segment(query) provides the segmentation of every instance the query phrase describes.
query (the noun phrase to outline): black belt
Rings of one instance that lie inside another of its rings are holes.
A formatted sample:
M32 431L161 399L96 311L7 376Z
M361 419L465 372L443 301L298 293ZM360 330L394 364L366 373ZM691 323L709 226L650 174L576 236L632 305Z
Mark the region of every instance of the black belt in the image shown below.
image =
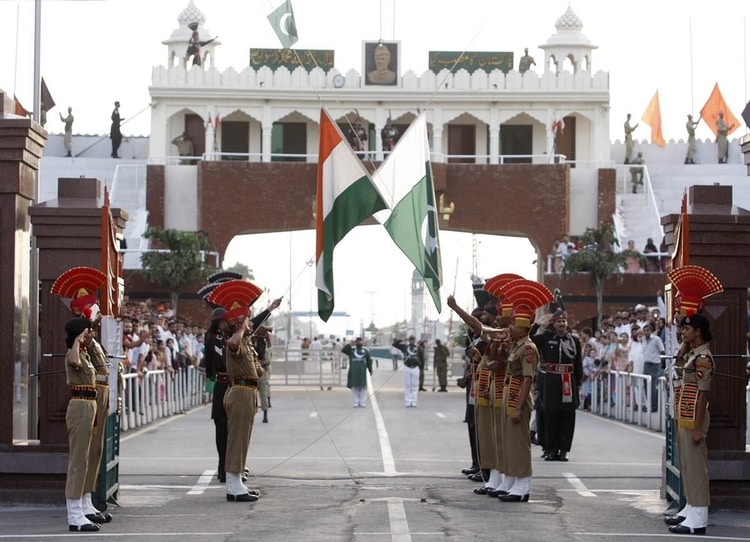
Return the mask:
M258 379L254 378L233 378L232 381L232 385L251 387L256 387L257 389L258 383Z
M420 362L414 361L405 361L404 364L405 366L410 368L414 368L418 367L419 363Z
M562 374L568 374L574 372L574 366L569 364L547 363L543 365L545 372L551 373Z
M225 373L217 373L216 376L216 383L225 385L229 385L231 381L230 380L229 376Z
M97 396L97 392L95 388L91 387L81 387L75 388L71 388L71 398L76 399L95 400Z

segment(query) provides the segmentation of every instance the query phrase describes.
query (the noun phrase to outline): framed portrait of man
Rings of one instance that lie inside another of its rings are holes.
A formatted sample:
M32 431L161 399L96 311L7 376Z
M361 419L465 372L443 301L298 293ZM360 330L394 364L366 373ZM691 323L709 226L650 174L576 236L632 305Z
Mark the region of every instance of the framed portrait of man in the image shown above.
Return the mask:
M400 77L399 73L400 57L400 42L392 42L379 41L375 42L363 42L363 69L365 85L382 86L394 86L398 85Z

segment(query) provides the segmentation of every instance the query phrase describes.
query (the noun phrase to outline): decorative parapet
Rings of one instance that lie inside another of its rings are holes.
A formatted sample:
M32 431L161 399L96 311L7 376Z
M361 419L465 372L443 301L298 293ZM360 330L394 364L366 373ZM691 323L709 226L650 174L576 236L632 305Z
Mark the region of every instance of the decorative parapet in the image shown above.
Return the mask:
M354 69L342 73L335 69L326 73L318 68L308 71L301 66L292 71L283 66L273 70L265 66L256 70L249 67L239 72L233 68L228 68L221 72L215 68L208 69L158 66L153 68L151 91L162 88L219 89L242 89L255 88L264 90L279 89L312 91L322 90L360 89L364 92L375 92L372 88L364 86L361 75ZM600 71L593 74L583 71L574 74L569 72L536 74L533 70L522 74L514 70L505 74L500 70L494 70L488 73L479 69L470 74L465 69L452 73L446 69L437 74L427 70L421 76L410 70L402 74L400 87L378 88L377 93L386 93L402 91L453 91L524 92L609 93L609 73ZM338 75L343 75L345 79L343 86L334 86L334 78Z

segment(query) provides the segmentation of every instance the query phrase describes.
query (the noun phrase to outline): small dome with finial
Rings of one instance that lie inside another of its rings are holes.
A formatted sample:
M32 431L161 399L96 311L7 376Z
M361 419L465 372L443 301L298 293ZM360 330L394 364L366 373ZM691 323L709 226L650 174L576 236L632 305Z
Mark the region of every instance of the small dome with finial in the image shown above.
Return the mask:
M581 31L583 27L583 23L579 17L573 12L572 7L568 5L567 9L563 15L559 18L555 24L557 30Z
M177 19L181 26L186 26L192 29L196 28L206 21L205 15L195 5L193 0L190 0L188 5L180 14Z

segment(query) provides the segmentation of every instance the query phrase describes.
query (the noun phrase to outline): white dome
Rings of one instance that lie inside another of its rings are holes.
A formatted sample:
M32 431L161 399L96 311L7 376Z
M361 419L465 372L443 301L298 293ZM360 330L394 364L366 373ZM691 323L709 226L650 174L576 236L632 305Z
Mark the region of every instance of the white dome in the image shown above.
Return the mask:
M559 31L563 30L572 31L581 31L583 27L583 22L573 11L570 4L564 14L559 18L555 24L556 29Z
M188 5L180 14L177 19L181 26L188 26L192 23L196 23L201 26L206 20L205 16L195 5L193 0L190 0Z

